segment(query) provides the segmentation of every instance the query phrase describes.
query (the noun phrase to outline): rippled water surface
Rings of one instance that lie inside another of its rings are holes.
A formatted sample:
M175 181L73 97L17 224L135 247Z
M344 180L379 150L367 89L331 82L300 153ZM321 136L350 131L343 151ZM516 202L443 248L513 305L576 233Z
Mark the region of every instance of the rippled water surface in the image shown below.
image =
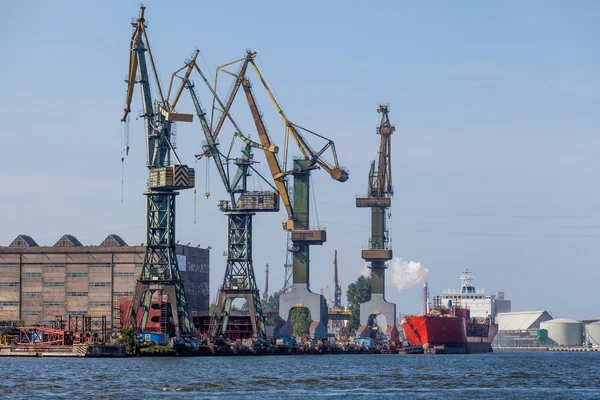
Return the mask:
M3 398L42 398L52 396L67 398L90 399L116 398L123 399L184 398L227 398L295 399L363 397L392 398L447 398L478 399L489 398L566 399L600 399L600 353L507 352L481 355L351 355L240 357L154 358L116 359L0 358L1 371L0 390Z

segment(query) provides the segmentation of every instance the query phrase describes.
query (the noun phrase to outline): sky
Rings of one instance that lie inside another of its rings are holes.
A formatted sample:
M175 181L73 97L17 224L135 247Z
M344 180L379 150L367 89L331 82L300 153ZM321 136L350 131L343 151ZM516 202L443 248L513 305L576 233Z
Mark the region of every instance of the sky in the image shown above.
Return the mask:
M258 52L257 62L290 120L334 140L340 163L351 171L346 183L334 182L324 170L313 172L314 201L312 224L326 226L328 242L311 248L311 290L329 287L333 296L333 256L337 248L343 292L365 270L360 250L369 244L370 210L354 208L355 196L366 192L369 162L378 155L377 105L390 103L390 118L396 129L392 139L393 199L388 222L394 255L427 267L431 295L459 286L461 270L473 271L475 285L489 294L502 290L512 302L512 311L547 310L558 316L578 319L600 317L594 296L600 283L600 189L595 178L600 171L600 24L600 4L594 1L418 2L305 1L301 2L214 2L146 1L148 32L164 91L172 74L197 47L201 50L203 71L212 76L217 66L244 56L247 47ZM0 161L0 244L7 245L19 234L29 234L41 245L52 245L66 232L88 245L99 244L108 233L118 233L131 245L145 242L145 149L142 120L131 119L129 156L121 164L122 126L131 20L139 14L139 1L77 2L4 1L0 3L0 107L5 118L0 128L3 155ZM181 161L197 168L197 194L184 190L177 198L177 240L211 248L211 299L223 278L226 245L225 218L217 209L217 201L226 197L215 167L193 160L204 138L198 121L177 126L177 150ZM264 288L264 265L269 262L271 291L282 287L286 237L279 223L286 218L284 212L254 217L254 267L259 287ZM421 285L399 291L388 269L386 295L403 314L422 311ZM254 78L256 95L274 142L282 147L284 126ZM259 139L242 97L232 111L246 135ZM269 177L263 153L256 153L258 170ZM222 147L229 147L233 130L226 128L220 137ZM197 85L202 102L210 110L211 94ZM132 102L133 118L142 106L137 88ZM177 111L193 113L192 102L183 98ZM269 188L255 176L251 180L255 190ZM211 197L204 197L209 180ZM290 145L290 155L300 154Z

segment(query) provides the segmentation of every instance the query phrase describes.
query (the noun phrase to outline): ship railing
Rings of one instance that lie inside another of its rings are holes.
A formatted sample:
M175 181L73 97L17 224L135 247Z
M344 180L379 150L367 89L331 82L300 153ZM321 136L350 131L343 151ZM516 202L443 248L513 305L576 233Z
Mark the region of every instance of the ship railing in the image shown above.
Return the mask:
M471 293L463 293L462 291L454 289L445 289L447 290L443 290L443 294L459 295L466 294L475 294L484 295L485 293L484 289L478 289Z

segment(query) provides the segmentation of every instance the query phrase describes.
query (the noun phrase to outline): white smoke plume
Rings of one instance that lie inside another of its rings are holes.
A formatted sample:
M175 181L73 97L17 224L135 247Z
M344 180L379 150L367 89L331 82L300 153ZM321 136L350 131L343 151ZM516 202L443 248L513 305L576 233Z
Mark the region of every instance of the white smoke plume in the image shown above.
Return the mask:
M429 270L420 263L412 261L407 261L398 257L396 257L389 262L389 271L391 272L393 280L399 290L406 289L416 284L424 284L427 280Z

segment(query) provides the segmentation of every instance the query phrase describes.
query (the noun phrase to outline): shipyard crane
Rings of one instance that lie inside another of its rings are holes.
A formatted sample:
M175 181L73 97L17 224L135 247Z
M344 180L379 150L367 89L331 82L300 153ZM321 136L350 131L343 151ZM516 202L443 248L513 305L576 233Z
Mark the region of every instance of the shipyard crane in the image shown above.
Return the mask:
M345 182L348 178L348 171L339 165L334 141L290 121L278 103L254 61L256 54L248 49L245 57L218 67L215 79L215 92L220 71L234 77L235 81L231 90L232 95L238 92L240 85L243 89L261 142L267 149L273 146L249 80L246 76L248 65L252 67L276 108L286 127L283 163L277 158L277 152L265 151L268 165L277 190L288 214L288 220L283 223L284 230L289 231L291 239L293 255L292 284L289 291L280 295L280 315L286 323L278 331L281 336L292 336L291 309L299 307L308 308L312 318L317 324L310 334L317 339L327 337L326 327L320 322L325 313L321 296L310 291L309 282L310 245L322 245L326 240L326 233L324 229L310 229L309 213L310 173L313 169L323 168L334 180ZM287 170L287 162L289 135L295 141L304 158L293 159L293 167ZM310 134L326 141L325 145L316 151L305 138L304 134ZM287 177L293 175L293 189L294 197L293 204L290 200ZM226 67L241 63L237 73L229 71ZM325 155L329 150L334 161L326 160Z
M224 279L219 291L217 303L209 328L209 334L213 339L226 336L228 322L234 299L239 298L245 299L248 305L254 336L258 338L265 336L263 313L252 261L252 216L259 212L279 212L279 194L275 191L249 191L247 187L247 178L252 171L268 183L253 166L254 163L252 149L259 149L268 153L277 151L276 146L267 146L253 141L243 135L240 128L229 112L236 91L232 91L225 105L221 100L196 62L199 53L197 49L193 56L184 63L186 64L172 75L169 94L176 78L182 80L176 94L181 94L182 86L189 90L192 100L206 140L202 153L197 155L198 160L204 157L212 157L216 166L224 186L229 196L229 200L222 200L218 202L219 209L227 216L228 225L227 248L227 258ZM212 93L213 100L219 104L223 113L214 127L209 121L190 76L195 69ZM221 130L226 119L231 122L235 130L229 151L226 155L221 153L216 137ZM236 139L240 139L245 145L241 157L231 158L231 150ZM238 167L235 176L231 177L229 166L231 162Z
M269 296L269 264L267 263L265 267L265 288L263 294L263 300L266 301L268 300Z
M386 263L393 257L389 242L389 233L386 227L386 210L391 207L391 198L393 194L393 189L391 177L391 136L395 130L389 119L389 105L379 105L377 111L381 116L381 120L376 132L380 137L379 144L378 164L374 159L371 163L368 179L368 191L367 196L356 197L356 207L363 208L371 208L372 219L371 234L368 248L362 251L362 257L369 265L371 272L371 293L370 300L360 305L360 322L359 335L364 336L371 336L374 328L374 316L381 315L385 316L389 331L390 340L395 341L398 337L398 331L396 327L396 305L385 300L385 275Z
M332 312L338 312L344 311L341 304L342 290L339 280L338 263L337 250L335 250L334 257L334 300L332 310ZM336 320L332 322L333 326L337 328L342 328L342 320Z
M334 307L339 308L341 308L341 304L342 290L340 283L339 284L338 265L337 250L335 250L334 261L334 283L335 287L334 296Z
M132 24L134 29L130 41L130 52L125 107L121 121L126 122L129 118L135 85L139 83L142 103L142 112L141 116L144 120L147 152L147 166L149 170L148 189L144 194L147 199L147 235L144 260L140 277L137 281L133 299L128 312L128 322L140 331L145 329L152 300L155 293L166 295L170 305L176 336L191 335L193 328L187 307L186 297L175 253L175 198L180 190L194 188L194 169L181 164L172 140L174 121L191 122L194 117L190 114L177 113L163 94L146 31L145 7L141 5L139 17ZM148 69L148 60L159 96L153 101L150 86L150 75ZM176 158L176 163L172 161L172 156Z

